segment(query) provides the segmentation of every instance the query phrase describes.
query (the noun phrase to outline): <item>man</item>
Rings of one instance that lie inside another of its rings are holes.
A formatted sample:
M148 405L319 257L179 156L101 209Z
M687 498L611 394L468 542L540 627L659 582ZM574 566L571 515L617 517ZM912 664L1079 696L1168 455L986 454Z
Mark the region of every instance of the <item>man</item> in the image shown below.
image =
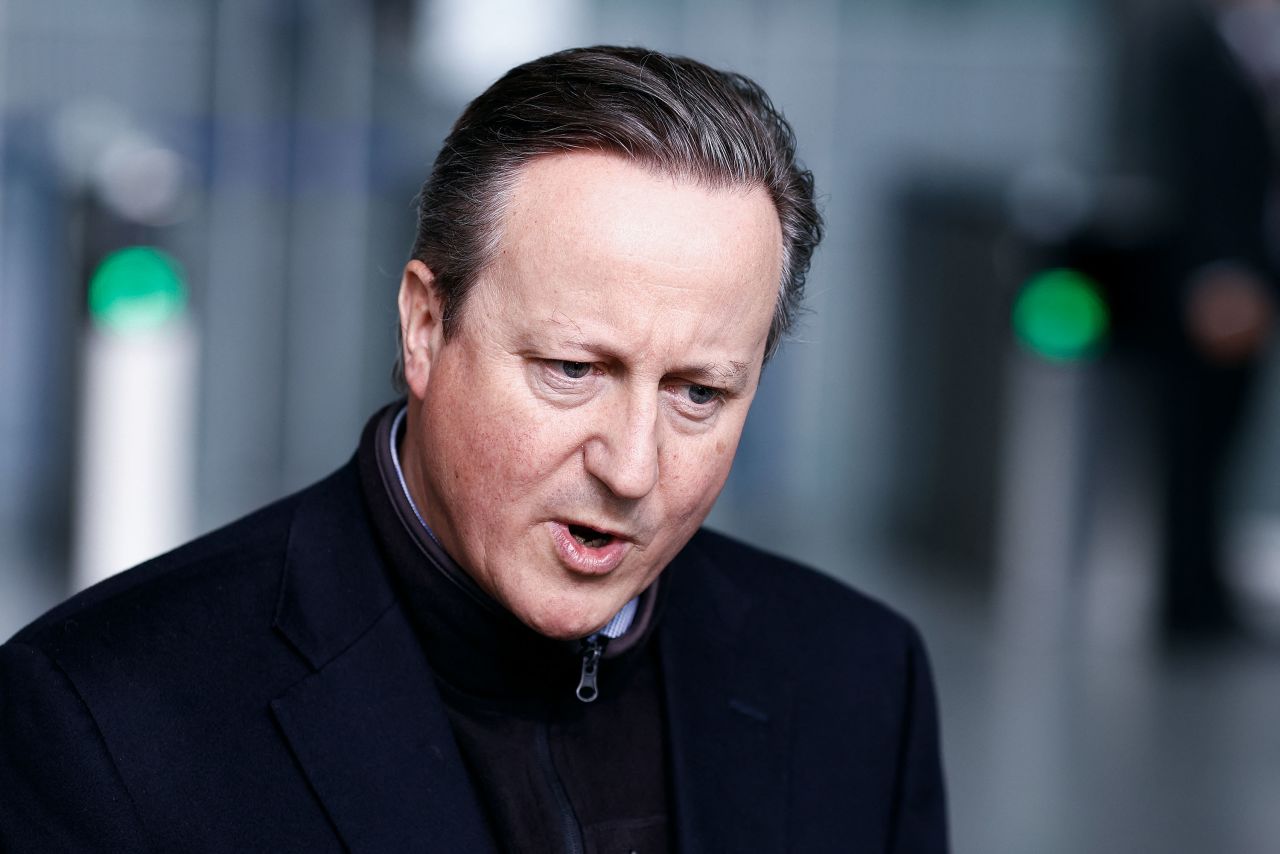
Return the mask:
M0 651L0 844L22 850L684 851L942 851L947 846L934 705L926 658L915 631L888 610L809 571L698 528L723 485L763 365L792 321L819 228L810 175L796 165L791 130L750 80L642 49L594 48L556 54L514 69L468 107L445 144L421 196L418 238L400 286L401 371L408 399L373 416L352 462L316 486L82 594L22 631Z

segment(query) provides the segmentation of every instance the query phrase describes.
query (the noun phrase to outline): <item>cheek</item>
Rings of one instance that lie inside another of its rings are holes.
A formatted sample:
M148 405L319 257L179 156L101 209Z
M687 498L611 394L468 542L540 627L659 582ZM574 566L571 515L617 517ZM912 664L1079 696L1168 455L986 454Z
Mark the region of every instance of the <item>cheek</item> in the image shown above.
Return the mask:
M455 416L458 422L470 425L469 429L457 433L450 456L455 461L454 476L461 488L469 493L484 491L492 500L485 502L495 509L504 502L528 496L546 484L575 451L577 431L572 419L548 417L535 409L506 402L502 407L469 406Z
M666 457L664 474L665 488L670 504L680 515L695 515L700 522L700 514L706 512L718 496L731 468L736 441L722 437L690 448L682 448Z

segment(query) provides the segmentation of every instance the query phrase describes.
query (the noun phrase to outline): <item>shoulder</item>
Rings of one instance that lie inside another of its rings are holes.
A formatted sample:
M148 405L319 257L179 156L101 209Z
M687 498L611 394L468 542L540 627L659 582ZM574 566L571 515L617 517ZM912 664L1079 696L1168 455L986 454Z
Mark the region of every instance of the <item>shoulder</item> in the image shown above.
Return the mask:
M868 732L896 733L918 688L930 693L930 669L924 644L915 626L890 606L813 569L704 529L694 537L674 566L667 615L685 642L712 642L725 648L728 659L748 661L762 679L791 684L800 698L823 710L824 721L832 715L849 719L871 716Z
M673 583L671 612L678 612L684 638L718 649L705 669L723 668L761 708L777 708L790 731L786 758L792 792L806 793L794 802L797 851L827 848L834 828L844 828L843 838L882 840L885 851L946 851L946 812L938 733L937 707L928 657L916 627L889 606L809 568L717 534L701 531L689 544L690 559L675 568L686 573L686 584Z
M0 647L0 792L20 792L22 800L13 810L0 805L0 849L6 838L23 839L23 850L142 850L140 828L179 839L203 822L237 822L232 814L276 783L292 780L292 766L284 756L268 705L312 672L312 667L279 628L278 614L288 572L317 575L346 564L340 540L358 537L359 489L349 466L321 482L83 592L45 614ZM351 590L328 606L341 614L350 610ZM331 538L319 544L308 521L324 525ZM297 793L280 787L273 795L287 800ZM250 823L246 834L262 829Z
M776 631L813 640L824 640L828 634L864 645L904 647L920 644L918 631L906 618L888 605L818 570L704 528L691 541L688 548L701 559L707 571L722 578L752 604L753 618Z
M264 648L245 613L267 610L262 629L269 632L271 589L278 586L279 566L295 501L280 502L80 593L40 617L0 647L0 788L12 802L0 806L0 836L26 850L142 850L147 847L135 795L153 780L146 757L162 743L194 744L227 716L227 705L244 684L227 670L241 668Z
M916 699L932 704L932 677L927 651L917 628L895 609L816 570L716 533L703 530L691 541L679 566L674 567L684 578L674 578L667 614L685 627L684 638L719 636L732 646L731 658L749 661L762 680L792 685L797 701L816 710L811 725L820 728L837 719L864 721L864 731L879 733L892 744Z
M149 561L122 572L69 598L18 632L10 641L55 652L90 634L100 634L114 639L139 622L157 623L178 622L198 616L194 612L209 607L246 587L267 587L279 569L287 541L290 521L300 495L293 495Z
M17 633L10 641L44 653L69 672L81 669L100 672L103 661L155 665L166 658L177 661L205 651L222 654L244 646L249 639L270 636L298 510L317 501L325 502L326 493L359 491L348 466L325 479L167 553L114 576L66 600Z

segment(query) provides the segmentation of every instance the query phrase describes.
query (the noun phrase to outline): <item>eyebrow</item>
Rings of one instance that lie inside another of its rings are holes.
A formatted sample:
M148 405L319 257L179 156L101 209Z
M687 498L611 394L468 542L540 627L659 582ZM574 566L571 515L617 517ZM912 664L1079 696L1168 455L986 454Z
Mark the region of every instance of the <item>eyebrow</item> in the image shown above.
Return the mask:
M744 386L749 372L749 367L748 363L730 360L727 364L715 363L705 363L687 366L674 372L700 383L720 385L727 385L735 389Z
M695 363L679 367L669 372L699 384L726 386L731 390L740 390L746 386L750 371L750 363L734 360L723 363L717 362L707 362ZM613 348L587 340L577 336L570 336L562 340L563 346L570 346L609 359L621 361L619 354Z

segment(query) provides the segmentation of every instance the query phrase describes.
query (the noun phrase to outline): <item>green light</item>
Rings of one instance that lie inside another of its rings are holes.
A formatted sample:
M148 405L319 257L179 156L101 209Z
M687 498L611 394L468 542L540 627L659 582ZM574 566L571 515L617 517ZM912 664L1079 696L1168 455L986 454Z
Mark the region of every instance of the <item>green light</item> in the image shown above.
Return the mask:
M1033 352L1052 361L1073 361L1093 355L1105 336L1109 322L1109 312L1094 281L1079 272L1067 269L1055 269L1039 273L1029 280L1018 297L1013 310L1013 325L1018 338Z
M181 315L186 306L186 291L181 267L171 256L153 247L135 246L113 252L102 261L91 278L88 297L90 317L100 327L116 331L134 331L158 327Z

